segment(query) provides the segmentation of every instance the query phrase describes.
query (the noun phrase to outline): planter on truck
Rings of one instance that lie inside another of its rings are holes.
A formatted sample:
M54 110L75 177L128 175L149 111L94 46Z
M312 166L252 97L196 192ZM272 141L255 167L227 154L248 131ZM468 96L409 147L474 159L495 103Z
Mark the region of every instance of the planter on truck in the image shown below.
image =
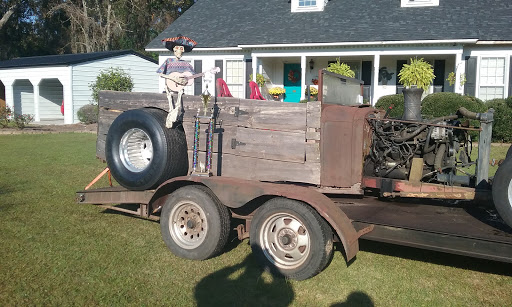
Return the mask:
M293 279L305 279L315 275L325 268L333 252L333 241L342 242L347 261L353 259L358 251L359 237L492 259L512 262L512 230L498 220L491 221L475 203L463 202L451 207L437 199L469 201L491 199L491 186L497 209L507 223L512 225L512 159L507 158L498 170L493 182L487 177L493 113L473 113L462 108L455 115L426 120L419 118L412 120L390 119L384 112L359 104L362 82L320 70L319 101L297 104L217 97L211 116L201 116L202 102L198 96L184 96L185 113L181 124L171 129L165 128L167 98L164 94L100 92L100 111L96 156L106 161L114 178L123 186L78 192L78 202L101 204L115 210L127 211L109 204L129 203L140 204L137 215L156 219L159 212L163 239L170 250L180 257L199 260L209 258L221 252L231 229L232 217L244 222L236 226L239 239L249 238L253 251L267 268ZM471 161L471 141L468 131L480 131L478 161ZM480 128L469 127L464 118L480 121ZM470 175L462 168L476 164L476 175Z

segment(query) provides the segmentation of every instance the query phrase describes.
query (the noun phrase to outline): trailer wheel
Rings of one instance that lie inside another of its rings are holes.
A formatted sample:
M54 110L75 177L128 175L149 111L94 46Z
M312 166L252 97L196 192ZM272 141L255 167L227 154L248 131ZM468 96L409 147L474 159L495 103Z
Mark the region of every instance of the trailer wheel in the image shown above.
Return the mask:
M214 256L222 250L227 241L230 229L230 215L228 210L216 197L210 190L205 187L197 185L181 187L169 196L162 209L160 222L161 228L161 233L164 241L168 248L176 255L183 258L195 260L203 260Z
M303 280L314 276L323 270L331 259L333 252L333 235L330 227L313 208L301 202L284 198L273 198L265 203L257 210L251 223L250 232L250 243L254 254L263 264L265 268L273 272L295 280Z
M155 188L166 180L178 176L186 175L188 170L188 160L185 135L181 128L169 129L165 127L166 112L158 109L135 109L124 112L116 118L110 127L107 135L105 147L106 160L113 176L119 184L126 188L134 190L143 190Z
M493 181L492 190L493 200L496 208L499 214L506 223L512 228L512 159L508 158L500 165L494 177Z

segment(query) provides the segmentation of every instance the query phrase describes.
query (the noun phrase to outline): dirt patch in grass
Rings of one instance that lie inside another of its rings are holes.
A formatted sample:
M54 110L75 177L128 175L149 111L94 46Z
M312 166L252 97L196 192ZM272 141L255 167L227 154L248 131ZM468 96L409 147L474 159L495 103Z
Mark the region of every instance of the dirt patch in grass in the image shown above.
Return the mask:
M77 123L79 124L57 125L42 125L32 124L28 126L23 129L9 128L0 128L0 135L7 134L35 134L58 133L68 133L72 132L81 133L97 133L97 124L85 124Z

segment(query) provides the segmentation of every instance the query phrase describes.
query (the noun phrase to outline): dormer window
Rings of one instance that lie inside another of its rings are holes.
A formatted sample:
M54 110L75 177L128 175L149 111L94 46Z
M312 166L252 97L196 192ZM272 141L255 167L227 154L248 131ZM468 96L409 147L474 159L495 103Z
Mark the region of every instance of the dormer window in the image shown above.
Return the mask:
M291 0L291 11L294 12L306 12L319 11L323 11L325 6L327 2L327 0Z
M439 6L439 0L401 0L401 7L416 7L435 6Z

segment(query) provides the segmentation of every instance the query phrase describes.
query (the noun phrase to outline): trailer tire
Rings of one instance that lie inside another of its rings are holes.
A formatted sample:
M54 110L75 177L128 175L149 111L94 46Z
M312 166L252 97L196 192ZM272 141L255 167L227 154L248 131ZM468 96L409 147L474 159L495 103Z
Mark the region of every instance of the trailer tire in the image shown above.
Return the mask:
M169 195L162 209L160 221L162 238L169 249L176 255L185 259L202 260L210 258L221 252L225 245L228 239L230 228L230 215L228 210L207 187L197 185L191 185L180 188Z
M492 190L493 200L496 208L499 214L506 224L512 227L512 159L508 158L500 165L494 177L492 186Z
M124 112L115 119L110 127L106 138L105 151L107 164L110 169L112 175L121 186L133 190L140 190L153 189L168 179L179 176L186 175L188 171L188 159L185 134L181 126L171 129L165 127L166 112L159 109L135 109Z
M250 244L254 254L263 264L264 268L274 273L291 279L302 280L315 276L324 269L332 258L333 250L333 233L327 222L310 206L302 202L281 197L277 197L268 201L257 210L251 223L250 232Z

